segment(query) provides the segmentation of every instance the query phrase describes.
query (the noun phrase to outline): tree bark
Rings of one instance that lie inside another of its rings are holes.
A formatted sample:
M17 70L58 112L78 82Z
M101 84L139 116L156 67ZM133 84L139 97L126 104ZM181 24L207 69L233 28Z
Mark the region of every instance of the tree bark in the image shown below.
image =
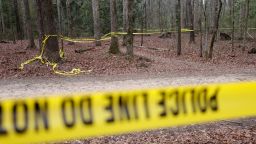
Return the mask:
M63 22L62 24L63 18L62 19L63 15L63 10L61 0L56 0L57 7L58 19L58 33L59 35L63 35ZM64 42L62 38L61 41L61 51L64 51ZM62 56L63 58L64 56L64 52Z
M200 31L200 49L199 56L202 57L203 57L203 39L202 24L202 17L203 13L202 15L203 4L203 0L199 0L199 18L198 23Z
M146 23L145 18L146 20L146 2L145 0L142 6L142 12L143 10L141 17L142 18L141 21L141 33L144 33L144 31ZM144 34L142 34L141 37L141 46L143 46L144 40Z
M116 0L110 0L110 6L111 22L111 43L110 47L109 52L113 54L117 54L121 52L119 50L118 37L113 33L117 32L117 15Z
M127 32L127 28L128 18L128 0L123 0L123 31L126 32ZM125 46L126 46L127 39L127 35L124 35L123 37L123 41L122 45Z
M133 56L133 42L134 38L133 34L134 26L133 28L134 24L134 13L133 9L134 5L134 0L129 0L128 3L128 18L127 33L128 33L127 36L127 55L132 56Z
M246 7L244 2L241 2L240 7L240 16L239 20L240 32L240 39L243 39L243 36L244 26L245 28L244 24L245 10L246 12L245 8L246 10L245 6Z
M1 22L2 34L6 33L5 32L5 22L4 18L3 7L2 0L0 0L0 12Z
M187 6L188 12L189 26L191 30L194 30L194 17L193 6L194 0L187 0ZM194 31L191 31L190 34L190 43L195 43L195 35Z
M158 0L158 14L159 18L158 16L159 30L160 28L161 32L163 32L163 28L162 19L161 7L162 3L160 2L163 0Z
M245 42L247 38L248 26L248 20L249 14L249 10L250 6L249 8L250 0L246 0L245 3L246 1L245 7L246 5L245 10L245 19L244 24L245 22L244 26L243 37L243 50L242 48L243 52L244 52L246 48L246 46Z
M215 19L214 26L213 36L212 36L210 45L208 54L207 59L210 58L208 59L212 59L213 55L213 50L214 44L217 34L219 26L219 21L222 8L222 1L220 0L217 2L216 0L215 4L214 9L215 7L215 11L216 15L215 13L216 18L213 19Z
M57 0L56 3L57 3L57 7L58 19L58 30L59 34L62 34L62 15L61 10L62 8L61 4L61 0Z
M235 11L234 2L235 4L234 0L231 0L231 11L232 23L231 21L232 25L232 52L234 52L234 43L235 33L234 35L235 31L235 17L234 13Z
M18 8L18 4L17 0L13 0L14 12L16 25L16 29L18 37L19 40L23 38L22 28L21 28L20 24L20 20Z
M68 23L68 35L69 37L73 37L74 36L73 33L73 18L71 12L71 2L73 1L69 0L66 0L66 8Z
M45 15L44 14L45 20L45 34L48 35L56 35L57 33L57 32L54 21L53 8L52 0L40 0L44 9L43 11ZM59 49L58 38L56 37L50 37L47 41L45 49L44 57L45 55L46 59L52 62L59 62L61 59L59 53Z
M32 27L32 22L30 13L30 9L28 0L23 0L25 11L25 19L27 32L27 36L29 39L29 46L28 44L27 48L34 49L36 48L34 41L34 39Z
M101 34L100 27L100 21L99 6L99 0L92 0L93 17L94 25L94 37L96 40L95 42L96 46L101 46L100 35Z
M204 8L204 23L205 35L204 42L205 40L204 45L203 53L204 57L207 57L208 53L208 43L209 29L209 22L208 18L209 20L208 16L209 14L208 9L208 5L209 1L205 1Z
M39 38L38 38L40 50L41 50L42 46L42 44L44 37L45 33L44 24L44 13L42 7L42 0L36 0L37 12L37 21L39 36Z
M176 9L176 20L177 34L178 32L177 39L177 54L178 56L181 55L181 0L177 0Z

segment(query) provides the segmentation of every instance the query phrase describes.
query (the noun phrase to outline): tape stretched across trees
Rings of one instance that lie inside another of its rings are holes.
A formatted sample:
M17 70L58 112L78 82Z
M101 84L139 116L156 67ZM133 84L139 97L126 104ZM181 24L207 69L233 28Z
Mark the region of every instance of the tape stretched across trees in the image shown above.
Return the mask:
M78 68L74 68L70 71L69 72L58 70L58 63L48 61L47 59L43 57L45 50L46 45L50 37L57 37L61 39L61 40L78 43L89 43L97 41L96 39L92 38L73 38L65 37L61 35L46 35L42 43L42 47L39 55L38 55L33 58L26 61L22 63L21 64L19 68L22 70L24 69L24 66L32 63L36 61L40 61L39 62L48 66L51 66L54 73L57 74L61 75L68 76L76 75L82 73L88 73L92 71L90 70L84 71ZM112 39L111 38L111 36L127 35L127 33L125 32L111 32L101 37L100 41L104 41ZM158 34L162 32L148 32L146 33L132 33L135 35L143 35L154 34ZM61 49L59 51L60 58L64 59L64 51L65 50ZM194 30L185 29L182 29L182 32L189 32ZM174 30L173 32L175 32Z
M84 138L107 135L119 134L177 126L201 123L235 118L256 116L256 82L248 82L246 83L220 84L181 87L173 88L169 87L165 88L128 91L102 92L96 93L75 94L67 95L61 95L50 97L14 99L0 101L0 144L24 144L41 142L56 141Z

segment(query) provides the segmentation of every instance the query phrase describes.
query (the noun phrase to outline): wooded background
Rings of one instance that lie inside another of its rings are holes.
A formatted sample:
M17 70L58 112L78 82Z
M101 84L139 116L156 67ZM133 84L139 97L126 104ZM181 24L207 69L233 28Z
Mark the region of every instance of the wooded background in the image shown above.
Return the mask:
M44 35L55 34L63 35L74 38L77 37L93 37L99 41L95 41L96 46L101 46L100 37L107 33L112 32L123 31L129 33L123 39L123 45L127 45L127 55L133 55L133 32L147 32L153 30L165 32L177 30L177 55L182 54L181 45L181 29L186 28L194 31L190 32L190 43L195 42L195 35L199 33L201 38L196 42L200 42L200 56L208 58L212 58L213 49L215 40L219 38L220 33L225 33L231 36L232 42L237 39L241 40L241 43L245 43L247 38L252 38L249 32L254 31L250 28L256 28L256 1L250 0L0 0L0 40L12 40L12 41L28 39L30 41L28 47L32 49L37 48L34 39L40 40L37 46L40 49ZM52 61L58 61L61 59L58 55L59 49L59 44L56 37L53 37L48 40L46 47L45 56ZM112 35L111 44L109 52L115 54L119 53L118 45L118 39L116 35Z

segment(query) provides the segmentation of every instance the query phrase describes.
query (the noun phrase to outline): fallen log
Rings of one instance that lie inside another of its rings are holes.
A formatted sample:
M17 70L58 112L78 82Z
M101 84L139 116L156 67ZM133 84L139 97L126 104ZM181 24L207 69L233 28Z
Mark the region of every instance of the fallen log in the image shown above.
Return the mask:
M163 48L149 47L141 46L137 46L135 45L134 47L142 48L146 48L151 50L160 51L168 51L170 49Z
M4 44L8 43L10 42L8 42L3 40L1 41L0 42L1 43L6 43Z
M75 50L75 53L81 53L79 54L89 51L96 49L94 48L87 48L85 49L81 49Z
M249 52L248 50L248 54L256 54L256 48L252 48Z

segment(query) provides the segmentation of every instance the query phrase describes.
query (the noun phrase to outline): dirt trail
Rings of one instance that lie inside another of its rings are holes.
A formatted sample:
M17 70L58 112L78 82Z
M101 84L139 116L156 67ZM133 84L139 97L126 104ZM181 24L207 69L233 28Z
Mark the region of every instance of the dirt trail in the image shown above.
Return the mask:
M155 87L172 86L186 85L195 84L216 83L221 82L228 82L245 81L256 80L256 75L250 74L227 74L229 75L209 76L200 76L178 77L169 75L155 76L141 76L137 75L133 76L121 76L100 77L96 78L92 77L71 77L63 78L41 79L36 79L2 80L0 82L0 98L11 98L29 96L47 95L58 94L62 93L67 94L73 92L83 92L102 91L117 90L134 89Z

